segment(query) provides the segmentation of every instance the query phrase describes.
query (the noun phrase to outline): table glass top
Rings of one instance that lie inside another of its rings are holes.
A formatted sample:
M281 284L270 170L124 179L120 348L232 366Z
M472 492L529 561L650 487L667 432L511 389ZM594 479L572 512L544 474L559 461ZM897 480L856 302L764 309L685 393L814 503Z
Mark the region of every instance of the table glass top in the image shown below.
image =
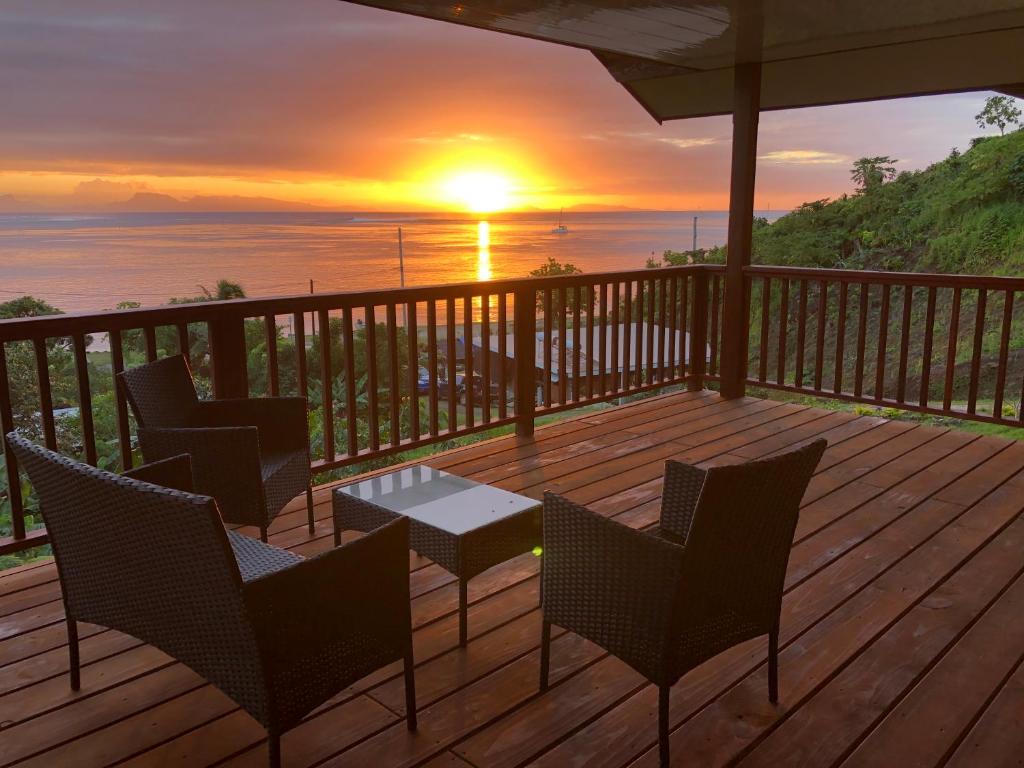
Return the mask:
M420 464L336 489L335 493L344 493L369 502L455 535L460 535L507 517L538 507L540 503L536 500L463 478Z

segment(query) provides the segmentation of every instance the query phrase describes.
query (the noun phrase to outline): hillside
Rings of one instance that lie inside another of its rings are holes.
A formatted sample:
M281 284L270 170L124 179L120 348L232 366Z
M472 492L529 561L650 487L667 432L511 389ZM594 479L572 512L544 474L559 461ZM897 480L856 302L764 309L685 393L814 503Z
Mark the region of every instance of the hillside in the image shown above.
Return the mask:
M1024 274L1024 130L974 141L972 147L962 154L954 150L947 158L921 171L900 173L894 180L832 201L809 202L769 226L758 226L754 234L754 261L764 264L980 274ZM713 261L723 258L725 253L711 254Z

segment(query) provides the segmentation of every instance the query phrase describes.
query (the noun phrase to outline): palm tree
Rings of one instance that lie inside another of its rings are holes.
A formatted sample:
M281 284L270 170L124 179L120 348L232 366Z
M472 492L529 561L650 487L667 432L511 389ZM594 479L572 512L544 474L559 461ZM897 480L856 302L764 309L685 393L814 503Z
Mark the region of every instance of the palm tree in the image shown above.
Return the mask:
M894 164L898 161L888 156L878 156L859 158L853 165L851 172L851 177L860 192L867 192L885 182L893 179L896 175Z

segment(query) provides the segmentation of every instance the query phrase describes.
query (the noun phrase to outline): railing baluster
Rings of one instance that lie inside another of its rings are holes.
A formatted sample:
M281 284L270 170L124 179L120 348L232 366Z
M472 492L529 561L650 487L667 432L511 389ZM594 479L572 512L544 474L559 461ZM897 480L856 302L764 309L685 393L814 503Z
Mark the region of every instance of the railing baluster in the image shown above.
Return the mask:
M907 284L904 288L904 294L901 327L900 353L896 400L901 403L906 401L906 380L909 352L910 327L912 320L913 286Z
M534 427L536 404L536 289L530 285L516 290L514 294L514 331L515 387L516 435L520 438L530 438L534 433Z
M3 445L8 491L8 498L11 510L12 531L14 539L24 539L26 535L20 477L16 457L11 447L3 436L15 429L5 344L0 340L0 428L4 434L0 434L0 441Z
M507 293L501 292L497 296L498 304L498 348L499 370L498 374L499 392L498 409L499 419L507 419L507 390L508 386L507 375L508 358L507 353ZM560 375L565 378L564 360ZM564 348L565 336L563 331L562 342ZM563 292L563 320L564 316L564 290Z
M801 389L803 385L803 375L806 338L808 287L807 280L800 280L798 307L797 332L797 346L795 364L795 386Z
M626 391L630 388L633 354L632 343L632 281L626 280L623 285L624 292L623 299L623 347L622 374L620 378L620 390Z
M474 372L472 342L472 299L469 295L463 299L464 323L464 372L466 416L466 428L472 428L475 424L475 399L473 373Z
M950 315L950 319L943 398L943 409L948 411L951 407L959 329L959 318L961 302L961 287L955 287L953 294L953 300Z
M357 384L355 372L355 341L353 311L351 307L344 307L342 317L342 327L345 362L345 378L347 449L349 456L356 456L359 452L358 437Z
M378 451L380 446L377 355L375 305L367 305L365 309L366 350L367 368L367 390L369 447L371 451Z
M707 272L703 269L694 274L694 296L692 308L692 333L690 343L691 377L688 382L688 389L692 391L703 389L708 356L707 351L707 297L708 287Z
M884 385L888 340L888 329L890 305L890 287L887 283L882 288L882 300L879 323L879 333L876 366L875 399L881 401L884 397Z
M1014 294L1012 290L1005 290L1004 299L999 358L994 397L993 416L997 419L1004 419L1002 413L1011 331L1013 320L1013 308Z
M761 304L762 315L761 320L759 361L759 372L758 377L760 382L767 382L768 360L768 350L771 322L771 284L772 278L766 275L762 277Z
M675 348L676 350L676 341L677 319L676 315L677 295L677 281L674 276L663 281L668 293L666 311L663 315L667 320L667 324L663 329L663 336L667 354L667 379L673 381L677 379Z
M543 373L543 405L550 408L552 400L552 315L552 289L543 289L543 349L542 353Z
M568 400L567 351L567 326L566 322L567 312L567 294L566 289L563 285L559 290L557 302L558 306L558 361L559 403L565 405Z
M189 335L188 325L185 323L176 323L178 352L184 356L186 360L191 364L191 355Z
M265 324L268 367L268 384L270 396L275 397L280 394L279 377L279 363L278 356L276 316L272 314L267 314L264 320Z
M397 322L397 308L395 303L387 303L386 308L386 323L388 338L388 392L390 416L389 420L390 442L392 447L398 447L401 443L401 418L400 414L401 400L401 386L399 364Z
M324 458L328 461L333 461L336 457L333 411L333 383L329 315L328 310L321 308L318 312L318 320L320 325L319 338L321 374L321 398Z
M854 395L860 398L863 388L863 379L865 359L866 337L868 319L869 283L860 283L859 307L855 375Z
M987 297L985 288L978 291L974 334L974 339L971 362L967 412L972 415L976 413L980 373L981 355L985 329L986 313L986 303Z
M712 276L711 287L710 342L711 340L711 349L709 373L716 376L719 372L719 351L720 347L719 330L720 298L721 283L719 275L717 273Z
M598 344L598 361L599 371L598 378L600 395L604 396L608 391L606 372L607 364L607 314L608 310L607 303L607 284L602 284L598 286L599 293L599 318L600 322Z
M98 458L95 437L90 384L85 340L83 335L77 334L73 340L77 383L78 387L80 419L82 427L82 440L87 462L95 467L98 463Z
M822 391L823 381L825 340L828 304L828 282L821 279L818 283L818 304L815 360L814 387L816 391Z
M427 304L428 389L429 432L432 437L437 437L439 430L439 406L437 364L437 317L435 300L431 299Z
M581 349L582 339L581 318L582 290L578 285L571 288L573 319L573 346L572 369L572 385L573 401L578 403L581 398Z
M928 407L929 396L931 365L933 346L933 336L936 306L936 288L932 286L928 288L927 299L925 329L925 334L923 343L921 377L919 397L919 405L923 408Z
M123 348L120 331L113 330L108 333L108 339L111 352L112 370L114 378L114 387L119 445L122 469L124 471L131 469L133 465L130 430L127 404L123 393L117 383L117 375L124 370Z
M37 338L33 339L34 354L39 391L40 403L40 411L43 428L45 445L52 450L57 450L56 430L53 412L52 395L45 338Z
M157 346L155 330L155 326L149 325L144 327L144 334L147 362L154 362L157 358Z
M848 294L849 284L842 280L839 284L839 306L837 320L836 347L833 391L838 394L842 392L843 378L845 363L845 343L847 312Z
M407 336L409 401L410 421L410 436L413 441L420 440L420 407L419 384L419 364L417 304L414 300L406 303L405 312L406 330Z
M688 319L688 302L689 280L685 274L680 280L679 334L677 340L677 357L679 361L680 379L690 373L690 365L686 358L689 348L687 341Z
M789 279L784 277L781 281L779 324L778 353L776 382L781 385L785 385L785 380L788 332L789 308Z
M293 333L296 356L296 378L300 397L308 397L308 372L306 355L304 322L305 317L303 312L296 312L293 317Z
M489 424L491 420L491 397L490 393L491 375L490 317L489 294L484 293L481 298L481 376L483 381L481 411L482 409L482 423Z
M646 311L645 344L646 372L646 382L649 386L654 383L656 365L654 343L655 306L657 297L656 281L652 278L648 281Z
M456 385L456 367L457 351L455 333L456 326L455 317L455 300L452 296L446 300L446 345L448 388L448 432L455 432L458 428L457 398Z
M619 374L620 360L619 350L620 338L620 320L619 303L620 285L618 281L611 284L611 337L610 388L612 392L618 392L620 388L620 378Z
M587 398L596 397L594 368L596 359L595 350L595 320L594 315L596 303L593 286L588 284L584 289L587 305L587 324L585 354L587 365L586 379L587 387Z
M639 388L643 383L643 373L644 365L649 363L644 348L642 329L643 330L645 290L643 279L637 279L636 284L635 313L638 321L630 328L634 334L634 341L636 352L635 378L633 385Z

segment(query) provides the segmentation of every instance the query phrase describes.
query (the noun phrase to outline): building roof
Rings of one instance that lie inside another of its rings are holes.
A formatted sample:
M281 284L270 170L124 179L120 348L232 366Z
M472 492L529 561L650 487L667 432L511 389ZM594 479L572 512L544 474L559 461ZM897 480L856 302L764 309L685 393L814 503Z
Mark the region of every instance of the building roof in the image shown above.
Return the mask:
M469 0L443 3L426 0L370 0L362 4L591 50L610 73L659 121L732 112L734 62L762 62L761 109L768 110L940 93L990 89L1024 95L1024 0L833 0L825 3L820 0L686 0L671 3L624 0L576 0L553 2L538 0Z

